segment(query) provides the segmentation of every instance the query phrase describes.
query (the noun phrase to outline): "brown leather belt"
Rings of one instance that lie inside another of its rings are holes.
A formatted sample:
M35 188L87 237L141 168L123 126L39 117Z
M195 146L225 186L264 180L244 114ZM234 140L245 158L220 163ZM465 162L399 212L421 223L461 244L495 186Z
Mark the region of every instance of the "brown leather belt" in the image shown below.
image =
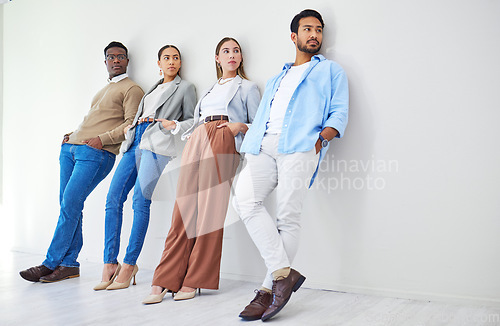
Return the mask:
M211 115L213 116L208 116L204 119L204 123L207 123L213 121L224 120L229 121L229 120L228 116L224 115Z
M139 120L138 123L139 124L141 124L147 122L151 123L155 121L154 120L153 118L143 118Z

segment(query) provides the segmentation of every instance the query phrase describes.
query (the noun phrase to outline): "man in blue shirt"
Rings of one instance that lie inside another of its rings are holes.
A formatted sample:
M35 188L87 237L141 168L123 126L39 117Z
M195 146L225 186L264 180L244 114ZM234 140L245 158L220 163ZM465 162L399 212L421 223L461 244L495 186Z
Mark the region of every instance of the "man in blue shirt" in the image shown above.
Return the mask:
M234 205L265 262L268 272L262 286L255 297L240 314L241 319L250 320L260 319L264 321L276 315L288 301L292 292L297 290L305 280L304 276L290 267L298 248L302 203L306 190L313 182L317 174L319 163L324 156L332 139L342 137L348 120L348 89L347 78L342 68L336 63L318 54L321 49L324 23L321 15L313 10L304 10L295 16L291 23L291 38L297 48L295 62L286 64L280 73L268 81L259 107L253 122L244 139L241 149L245 154L246 165L240 174L235 193ZM275 188L277 192L277 205L276 220L271 216L263 205L263 201Z

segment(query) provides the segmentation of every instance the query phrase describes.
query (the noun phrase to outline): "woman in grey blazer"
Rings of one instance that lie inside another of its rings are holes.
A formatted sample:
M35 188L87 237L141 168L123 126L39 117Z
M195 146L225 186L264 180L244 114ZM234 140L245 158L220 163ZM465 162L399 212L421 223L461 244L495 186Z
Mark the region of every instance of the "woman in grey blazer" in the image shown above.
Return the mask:
M179 73L181 66L181 53L174 45L166 45L158 51L158 65L163 78L154 85L141 100L133 124L125 128L126 138L122 148L124 153L111 182L106 201L104 267L101 282L93 290L109 290L127 288L133 277L135 285L135 276L138 270L136 262L142 248L149 222L151 198L155 187L166 165L176 153L174 135L179 132L183 132L193 123L193 113L196 101L196 95L194 85L181 79ZM134 215L133 224L125 257L122 266L118 263L117 258L119 252L123 205L132 187L134 187L133 205Z
M183 152L171 227L166 239L164 252L154 274L151 293L142 303L148 304L161 302L167 291L176 292L173 300L182 300L194 298L197 288L218 289L223 229L230 193L231 184L240 161L238 150L242 139L254 117L260 101L260 94L256 84L246 79L243 67L243 59L240 46L234 38L223 38L216 47L215 57L218 81L204 92L195 109L193 126L183 134L183 138L189 138Z

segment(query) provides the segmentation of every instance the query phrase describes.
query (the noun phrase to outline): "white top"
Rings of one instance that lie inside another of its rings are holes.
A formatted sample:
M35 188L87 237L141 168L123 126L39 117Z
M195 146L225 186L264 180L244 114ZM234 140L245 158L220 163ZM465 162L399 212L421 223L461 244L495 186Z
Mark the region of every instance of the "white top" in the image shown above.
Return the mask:
M267 128L266 132L272 134L281 134L284 117L293 94L298 86L303 74L311 62L308 62L298 66L293 66L289 69L284 77L283 77L271 103L270 117L267 123Z
M166 83L160 84L150 93L144 98L143 112L142 113L140 119L145 118L154 118L155 112L158 107L158 102L160 98L165 92L172 84L172 81Z
M206 117L214 115L228 115L226 107L226 101L228 97L228 94L235 79L229 81L221 79L219 83L223 83L222 85L217 82L207 95L203 98L200 104L200 121L203 121Z

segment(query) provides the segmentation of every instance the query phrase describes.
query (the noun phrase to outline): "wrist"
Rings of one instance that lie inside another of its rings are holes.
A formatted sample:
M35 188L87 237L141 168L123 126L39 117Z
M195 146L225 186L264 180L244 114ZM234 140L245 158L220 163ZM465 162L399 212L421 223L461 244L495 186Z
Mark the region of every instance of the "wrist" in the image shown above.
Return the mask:
M176 120L172 120L173 124L174 122L174 127L171 131L171 132L173 135L177 134L180 130L180 123Z
M324 148L328 146L329 141L326 139L320 134L319 133L319 137L318 141L320 141L320 144L322 148Z

